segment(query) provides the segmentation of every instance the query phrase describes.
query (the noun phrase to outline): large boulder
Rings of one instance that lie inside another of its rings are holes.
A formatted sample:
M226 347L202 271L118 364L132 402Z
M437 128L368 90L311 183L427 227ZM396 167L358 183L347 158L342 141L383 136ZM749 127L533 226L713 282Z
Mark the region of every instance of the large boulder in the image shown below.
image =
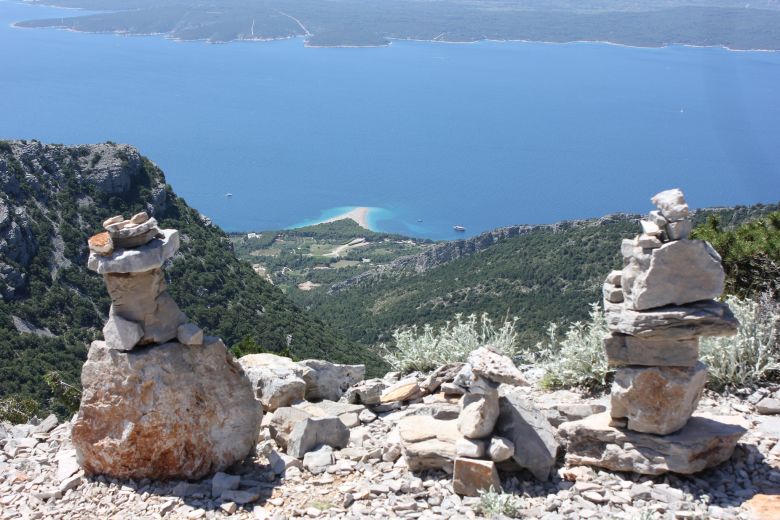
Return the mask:
M337 364L326 361L313 359L298 362L299 366L307 368L311 370L302 375L306 385L305 399L312 401L327 399L327 400L338 401L347 389L365 378L365 365L349 365Z
M306 391L306 385L303 376L312 370L295 363L289 358L268 353L245 355L238 360L253 385L256 397L261 403L265 411L273 411L281 407L285 407L304 399Z
M534 407L532 403L525 399L519 388L508 392L499 399L500 413L495 430L496 434L507 439L513 443L515 447L513 458L514 462L522 468L528 469L538 480L547 480L554 467L559 445L555 435L555 431L549 422L541 412Z
M677 240L663 245L655 249L634 248L622 273L621 282L625 302L628 307L635 310L645 310L670 305L681 305L697 301L717 298L723 292L725 277L720 256L705 240Z
M198 347L185 346L175 342L125 352L109 348L103 341L93 341L81 376L83 392L80 408L72 428L72 440L80 464L88 474L103 474L118 478L197 479L225 468L249 455L253 450L259 433L262 411L254 398L250 382L220 339L209 337Z
M682 367L622 367L617 370L611 391L611 414L613 418L625 418L629 429L634 431L664 435L680 430L684 426L695 410L706 382L707 370L705 365L699 361L696 366L688 368Z
M692 417L684 428L670 435L661 436L636 432L622 428L610 426L611 418L609 413L602 413L577 421L564 423L558 431L567 444L566 451L566 464L572 466L584 465L600 467L613 471L631 472L650 475L658 475L668 472L692 474L717 465L730 458L738 441L748 430L733 422L733 418L719 417Z

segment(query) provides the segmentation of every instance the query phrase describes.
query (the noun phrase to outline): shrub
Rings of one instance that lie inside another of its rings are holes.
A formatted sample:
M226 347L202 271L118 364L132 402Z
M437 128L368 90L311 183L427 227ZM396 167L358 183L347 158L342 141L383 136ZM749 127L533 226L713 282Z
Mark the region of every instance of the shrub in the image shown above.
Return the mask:
M415 326L398 329L392 334L396 344L391 348L382 345L380 349L386 362L396 370L407 372L415 370L426 371L447 363L465 361L469 353L482 345L490 344L500 352L512 358L517 352L517 339L516 324L519 318L507 319L499 326L495 326L486 312L479 317L475 314L470 315L464 319L462 314L456 314L454 321L449 321L437 330L427 324L420 330Z
M34 400L25 396L15 395L11 395L0 400L0 421L8 421L14 424L26 423L37 414L40 408L38 403Z
M731 337L703 337L700 344L700 357L709 367L709 386L716 390L731 387L741 388L763 382L780 372L780 304L774 301L769 294L765 293L755 300L743 299L732 296L728 297L726 301L740 322L738 334Z
M583 387L593 390L606 387L609 369L601 341L608 332L605 314L598 304L591 304L590 321L573 323L561 338L559 334L560 325L553 323L548 326L547 340L536 345L536 360L542 365L546 372L541 382L543 386L549 389Z
M522 503L518 497L508 493L498 492L492 487L487 491L481 490L479 493L479 501L476 507L478 513L488 517L500 517L519 518L522 508Z

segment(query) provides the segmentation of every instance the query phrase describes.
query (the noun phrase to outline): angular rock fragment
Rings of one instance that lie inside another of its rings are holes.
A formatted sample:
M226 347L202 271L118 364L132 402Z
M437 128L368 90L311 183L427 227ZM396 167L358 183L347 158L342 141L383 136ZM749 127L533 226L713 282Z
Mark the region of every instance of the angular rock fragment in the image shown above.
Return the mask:
M627 418L628 429L639 432L665 435L681 429L692 415L700 398L706 381L707 371L706 366L700 362L691 368L664 367L622 367L616 371L611 393L611 417L616 418Z
M628 266L623 269L622 285L626 307L635 310L646 310L673 304L678 305L719 297L723 290L725 277L719 254L706 242L699 240L680 240L667 243L647 254L641 253L634 254ZM649 257L649 265L645 265Z
M343 448L347 446L350 437L349 430L340 419L333 417L310 417L293 425L286 447L287 454L300 459L307 453L321 446L329 446L333 448Z
M471 367L472 373L495 383L504 383L512 385L527 385L526 381L511 359L489 346L485 346L472 351L467 358L467 362Z
M731 458L738 440L747 432L744 427L729 423L729 418L713 417L692 417L684 428L670 435L661 436L610 427L610 413L601 413L579 421L563 423L558 431L567 444L566 463L571 466L584 465L600 467L613 471L622 471L653 475L658 475L668 472L692 474L717 465Z
M475 497L479 495L480 491L484 491L493 490L497 492L502 492L502 487L495 464L491 461L487 461L462 458L457 458L454 463L453 482L453 490L459 495Z
M430 469L442 469L451 473L453 466L453 462L457 456L455 446L457 441L462 437L457 428L457 421L436 419L430 416L408 416L401 419L398 424L399 437L401 441L402 453L407 464L412 471L420 471Z
M420 387L416 379L414 378L408 378L388 386L382 393L380 397L380 402L385 403L407 401L417 399L426 394Z
M667 225L666 230L667 236L669 240L679 240L688 239L692 230L692 224L690 220L683 220L681 221L671 222Z
M663 217L669 221L675 221L687 219L689 215L689 208L687 203L681 190L677 189L671 189L660 192L651 198L652 203L657 207Z
M604 338L603 343L607 359L610 365L615 366L633 365L652 366L690 367L696 365L698 361L699 345L698 338L680 340L659 338L642 338L618 334L612 334Z
M180 325L177 330L177 338L180 343L191 346L201 345L203 342L203 331L196 325L192 323L185 323L187 324Z
M495 462L502 462L508 460L514 455L515 449L514 443L507 439L499 436L494 436L490 441L488 448L488 454L491 460Z
M268 353L245 355L238 360L253 385L256 397L261 403L265 411L273 411L279 408L291 406L292 404L303 400L305 396L306 384L302 376L312 369L298 365L289 358Z
M310 359L298 362L300 366L311 369L303 374L303 378L306 383L306 399L312 401L326 399L334 401L338 401L349 387L365 379L365 365L348 365L332 363L327 361Z
M92 236L88 240L88 246L91 252L101 256L110 255L113 251L114 245L108 232L102 232Z
M485 452L485 442L483 441L465 438L457 439L455 446L457 455L460 457L479 458L483 456Z
M136 322L127 320L115 314L109 314L109 318L103 328L103 332L106 344L109 348L122 351L128 351L133 349L139 342L144 334L143 328Z
M382 393L389 384L381 379L368 379L360 382L350 387L345 393L343 397L348 403L370 405L379 404Z
M458 419L458 428L464 437L471 439L477 439L489 436L492 432L499 415L499 410L498 395L497 391L493 390L494 391L483 394L474 394L468 393L463 396L461 400L461 410Z
M496 434L507 439L513 443L515 447L513 459L520 467L528 469L538 480L547 480L553 470L559 445L553 428L541 412L525 399L517 389L507 393L499 399L500 413L495 430Z
M621 288L608 283L604 283L602 288L602 292L604 300L608 302L615 303L619 303L623 302L624 298L623 292Z

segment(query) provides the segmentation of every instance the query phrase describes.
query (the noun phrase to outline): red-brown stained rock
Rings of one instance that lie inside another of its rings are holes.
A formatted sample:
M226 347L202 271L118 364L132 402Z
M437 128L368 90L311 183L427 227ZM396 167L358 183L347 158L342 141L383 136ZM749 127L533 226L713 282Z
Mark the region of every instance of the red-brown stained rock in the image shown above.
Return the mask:
M94 342L82 372L83 395L80 409L72 429L72 439L80 465L90 474L103 474L118 478L198 479L243 459L254 449L262 413L252 391L251 384L220 340L210 337L201 348L194 349L174 342L125 352L108 349L103 342Z

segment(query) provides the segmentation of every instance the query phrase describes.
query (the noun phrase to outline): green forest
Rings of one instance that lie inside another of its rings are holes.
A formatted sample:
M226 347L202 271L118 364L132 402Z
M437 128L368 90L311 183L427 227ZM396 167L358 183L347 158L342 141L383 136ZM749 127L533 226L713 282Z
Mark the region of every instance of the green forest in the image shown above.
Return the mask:
M319 358L336 362L365 363L373 374L384 367L379 358L351 342L313 316L301 310L278 289L255 274L249 265L237 259L226 234L177 197L165 180L162 171L148 159L132 157L138 153L128 147L113 144L101 145L102 154L116 154L133 179L128 191L109 194L99 190L100 160L92 146L71 147L27 142L1 142L0 147L0 182L4 186L0 201L20 223L25 247L34 251L26 265L12 259L10 250L0 256L0 263L23 273L26 284L13 296L0 299L0 398L30 399L44 410L52 409L63 415L66 411L63 403L55 399L52 390L58 383L78 387L80 369L91 341L100 338L110 301L100 276L86 269L87 237L101 230L102 220L117 214L130 215L158 204L153 210L162 227L179 229L182 236L182 249L165 268L170 293L190 319L203 328L206 334L219 336L239 355L258 351L281 352L300 359ZM37 332L20 333L14 323L14 317L31 325ZM43 377L55 370L59 379L48 385Z

